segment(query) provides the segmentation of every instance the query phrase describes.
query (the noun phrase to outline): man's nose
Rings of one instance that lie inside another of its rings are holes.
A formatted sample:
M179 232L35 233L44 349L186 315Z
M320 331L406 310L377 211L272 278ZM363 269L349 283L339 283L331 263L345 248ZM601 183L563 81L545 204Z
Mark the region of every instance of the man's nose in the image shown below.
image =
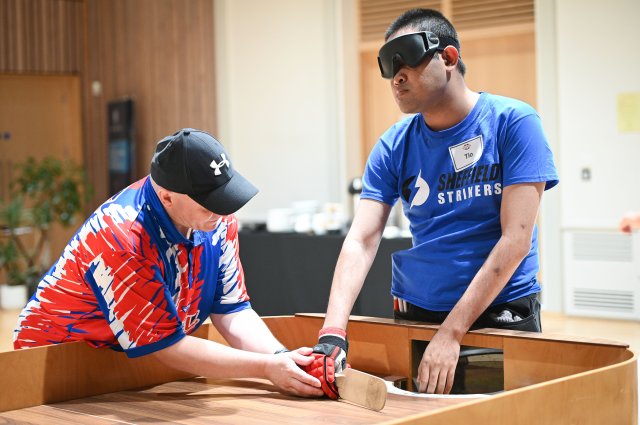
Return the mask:
M393 78L393 83L395 86L400 85L406 82L407 81L407 77L405 72L404 71L404 65L403 67L399 69L396 73Z

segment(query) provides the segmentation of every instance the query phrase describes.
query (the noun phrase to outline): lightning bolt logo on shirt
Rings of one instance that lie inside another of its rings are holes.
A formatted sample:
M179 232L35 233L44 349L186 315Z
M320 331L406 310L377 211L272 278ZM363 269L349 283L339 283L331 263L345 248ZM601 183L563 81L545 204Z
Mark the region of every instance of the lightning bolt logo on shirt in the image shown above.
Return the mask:
M430 188L426 181L421 177L421 170L417 178L413 176L406 180L403 185L402 194L403 197L407 203L411 200L411 196L415 191L415 195L411 201L410 207L423 205L429 197L430 192ZM415 184L413 185L413 189L410 189L410 185L414 182L415 179Z

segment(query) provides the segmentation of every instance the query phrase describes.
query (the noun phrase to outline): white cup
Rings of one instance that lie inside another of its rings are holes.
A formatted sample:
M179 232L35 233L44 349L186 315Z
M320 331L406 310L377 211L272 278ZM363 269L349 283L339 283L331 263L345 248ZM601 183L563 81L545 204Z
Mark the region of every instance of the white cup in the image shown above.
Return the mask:
M269 232L289 232L293 231L292 209L287 208L268 209L267 216L267 220L266 227Z

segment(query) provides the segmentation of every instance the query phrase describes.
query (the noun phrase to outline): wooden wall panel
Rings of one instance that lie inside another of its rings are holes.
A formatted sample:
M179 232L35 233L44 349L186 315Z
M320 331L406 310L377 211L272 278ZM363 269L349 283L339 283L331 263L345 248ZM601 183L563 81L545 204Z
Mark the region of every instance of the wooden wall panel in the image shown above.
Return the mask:
M82 65L83 43L83 11L84 5L81 0L0 0L0 72L73 73L80 72Z
M491 31L505 27L534 24L534 0L513 0L507 1L493 0L359 0L360 43L369 44L382 44L383 36L389 26L396 18L409 9L418 8L426 8L438 10L446 16L453 24L458 32L469 30L485 29Z
M364 42L369 41L382 42L384 34L392 21L407 10L415 8L429 8L443 11L443 1L439 0L360 0L360 40Z
M214 73L213 0L191 0L187 2L176 0L0 0L0 72L18 74L49 73L79 74L81 78L84 160L90 180L95 188L90 210L108 197L107 148L107 102L131 97L135 101L137 156L137 176L147 174L149 161L158 139L180 128L190 126L216 133L216 102ZM94 82L102 89L93 93Z
M482 0L448 0L451 4L451 18L458 32L475 28L493 28L508 25L530 23L534 23L534 0L512 0L508 1Z
M483 91L515 98L525 101L535 108L536 104L536 67L535 34L533 30L520 33L506 33L502 34L498 31L493 35L488 34L480 37L466 36L461 33L462 55L463 60L467 66L467 73L465 77L467 84L472 90Z
M361 133L363 138L361 145L362 171L371 151L381 135L392 125L405 116L398 107L393 97L390 80L383 79L380 75L379 66L377 60L378 50L364 49L360 51L361 87L361 110L362 122Z
M107 105L109 101L127 98L134 99L137 151L137 175L141 177L147 173L150 160L157 140L183 127L194 127L216 133L216 101L214 71L214 57L213 0L193 0L186 2L175 0L156 1L152 0L94 0L86 3L87 44L86 49L87 59L85 85L87 143L86 148L88 170L96 186L94 203L99 203L107 197ZM91 93L92 82L100 82L102 93Z
M55 157L63 161L72 161L76 164L82 164L83 154L82 141L80 79L77 75L11 74L0 74L0 133L11 135L0 142L0 199L8 201L9 181L16 174L15 166L24 162L30 157L40 160L48 156ZM47 265L53 262L60 254L70 238L76 231L75 226L64 228L56 224L51 229L51 242L46 255L50 257L44 259ZM84 217L77 217L76 225L84 221Z

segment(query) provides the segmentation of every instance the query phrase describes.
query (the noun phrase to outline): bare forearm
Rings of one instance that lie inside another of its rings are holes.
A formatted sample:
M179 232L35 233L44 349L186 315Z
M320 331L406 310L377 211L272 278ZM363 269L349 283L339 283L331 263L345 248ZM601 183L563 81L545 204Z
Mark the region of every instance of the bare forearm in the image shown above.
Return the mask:
M267 378L283 392L304 396L318 396L322 394L319 381L302 370L314 360L310 355L312 348L302 347L293 351L280 354L273 354L281 345L254 311L250 309L224 315L211 315L215 326L228 342L243 349L236 349L208 340L187 336L170 346L152 355L166 365L195 375L216 378Z
M244 350L260 353L271 354L283 346L273 335L264 322L253 309L247 309L235 313L220 315L222 314L212 314L211 317L213 323L225 339L232 347Z
M461 298L443 324L440 331L446 333L450 333L452 337L460 341L473 323L485 310L497 296L504 287L531 248L531 240L536 217L544 186L543 182L511 185L505 188L503 194L503 201L501 209L501 219L502 235L485 262L478 272Z
M504 287L524 258L529 251L531 239L513 238L502 236L483 265L477 273L467 289L441 327L441 331L451 333L459 342L464 335L479 316L483 313Z
M190 336L186 336L175 344L152 355L168 366L199 376L204 376L212 378L244 378L249 377L266 378L266 372L271 356L267 354L254 353L235 349L207 340Z
M375 257L379 244L380 239L372 241L367 245L352 239L348 238L344 242L335 270L324 327L338 327L342 329L346 329L348 318L358 295L362 287L367 274Z
M383 230L391 209L390 205L364 198L360 203L350 230L345 240L335 269L324 327L335 327L346 329L349 315L377 252Z

